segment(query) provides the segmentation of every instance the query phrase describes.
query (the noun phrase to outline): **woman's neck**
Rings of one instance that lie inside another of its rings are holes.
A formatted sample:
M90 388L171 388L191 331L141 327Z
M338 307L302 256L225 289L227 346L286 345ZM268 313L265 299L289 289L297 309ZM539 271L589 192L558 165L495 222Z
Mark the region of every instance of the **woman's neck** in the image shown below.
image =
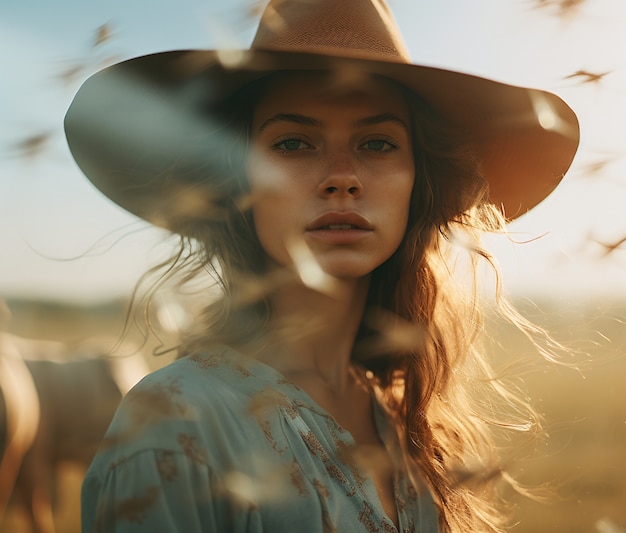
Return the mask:
M337 280L330 294L317 291L300 284L287 287L274 294L271 299L274 340L267 352L260 355L263 360L277 369L287 377L320 377L334 392L340 392L346 389L352 379L350 375L350 361L354 343L363 314L369 286L369 278L363 278L356 280Z

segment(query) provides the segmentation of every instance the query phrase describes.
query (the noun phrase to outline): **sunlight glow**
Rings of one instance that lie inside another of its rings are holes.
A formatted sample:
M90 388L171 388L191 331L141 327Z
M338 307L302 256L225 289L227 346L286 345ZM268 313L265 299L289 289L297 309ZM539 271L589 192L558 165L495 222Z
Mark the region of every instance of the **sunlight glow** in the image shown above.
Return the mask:
M302 240L291 241L288 249L298 275L305 286L323 293L331 294L335 286L334 279L324 272L308 247Z
M249 57L249 53L244 50L217 50L217 56L220 62L224 67L229 68L236 68L246 63Z

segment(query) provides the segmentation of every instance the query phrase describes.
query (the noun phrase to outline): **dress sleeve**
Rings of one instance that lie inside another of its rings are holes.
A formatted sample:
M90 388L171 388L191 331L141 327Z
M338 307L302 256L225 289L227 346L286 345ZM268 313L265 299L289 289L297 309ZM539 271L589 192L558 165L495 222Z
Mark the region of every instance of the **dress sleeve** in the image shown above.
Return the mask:
M233 515L228 511L228 502L223 498L215 498L215 479L207 465L191 459L183 453L150 449L138 452L109 466L106 470L90 470L82 484L82 533L125 533L154 532L209 533L229 530L228 517Z

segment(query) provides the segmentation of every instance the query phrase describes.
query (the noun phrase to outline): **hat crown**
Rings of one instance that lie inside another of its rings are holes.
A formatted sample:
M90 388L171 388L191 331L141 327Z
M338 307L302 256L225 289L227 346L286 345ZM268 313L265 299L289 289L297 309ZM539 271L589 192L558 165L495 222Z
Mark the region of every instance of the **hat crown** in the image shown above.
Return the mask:
M265 9L252 45L252 49L310 53L406 63L410 62L408 51L392 14L384 0L271 0Z

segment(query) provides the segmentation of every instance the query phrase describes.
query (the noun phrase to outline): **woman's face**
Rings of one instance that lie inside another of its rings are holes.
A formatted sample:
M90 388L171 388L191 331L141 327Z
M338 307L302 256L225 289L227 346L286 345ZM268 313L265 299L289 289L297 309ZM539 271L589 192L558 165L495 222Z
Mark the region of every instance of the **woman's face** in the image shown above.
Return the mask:
M340 279L363 278L388 259L398 247L405 233L415 172L408 108L401 92L392 84L379 79L368 79L348 87L331 86L329 77L315 73L282 75L273 81L254 112L251 135L251 146L246 164L246 172L254 202L252 209L257 235L266 253L281 266L293 265L293 248L305 244L325 273Z

